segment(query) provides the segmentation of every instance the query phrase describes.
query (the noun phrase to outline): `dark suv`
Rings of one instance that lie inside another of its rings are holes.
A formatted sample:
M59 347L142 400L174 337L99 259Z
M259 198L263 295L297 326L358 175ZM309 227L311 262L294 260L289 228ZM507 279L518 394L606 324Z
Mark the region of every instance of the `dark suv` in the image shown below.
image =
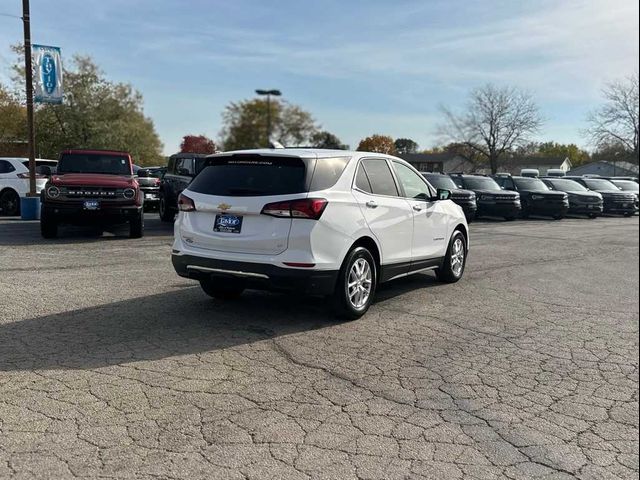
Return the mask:
M567 193L569 196L569 214L586 215L590 218L595 218L601 215L603 211L603 198L599 193L590 191L579 183L564 177L544 177L540 179L552 190Z
M586 177L579 177L571 176L566 178L574 180L590 190L600 193L603 197L604 203L603 209L604 213L617 214L622 214L625 216L631 216L635 214L638 209L638 198L633 192L623 191L608 180L600 178Z
M492 178L481 175L449 174L458 188L472 191L476 194L477 212L476 216L487 216L502 217L510 221L515 219L521 213L521 205L519 193L504 191Z
M165 169L164 167L140 167L134 164L134 173L137 177L140 188L144 196L144 203L145 211L147 211L158 208L159 200L159 195L161 179Z
M129 223L131 239L142 237L144 228L143 205L144 200L137 181L133 174L131 155L125 152L92 150L68 150L61 153L56 172L46 184L41 193L41 233L44 238L56 238L59 224L93 225L99 228L105 225Z
M549 216L555 219L563 219L569 209L569 198L566 192L551 191L547 185L540 178L505 175L498 174L494 177L499 185L506 190L518 192L520 195L522 207L522 217L526 218L530 215L534 215Z
M462 208L468 223L472 222L476 215L477 210L476 195L473 191L461 189L457 186L450 176L441 173L421 172L421 174L431 185L437 189L449 190L451 193L451 200Z
M190 184L193 179L204 167L206 154L182 153L171 155L166 170L160 183L158 209L161 220L165 222L173 222L178 209L178 198L181 192Z

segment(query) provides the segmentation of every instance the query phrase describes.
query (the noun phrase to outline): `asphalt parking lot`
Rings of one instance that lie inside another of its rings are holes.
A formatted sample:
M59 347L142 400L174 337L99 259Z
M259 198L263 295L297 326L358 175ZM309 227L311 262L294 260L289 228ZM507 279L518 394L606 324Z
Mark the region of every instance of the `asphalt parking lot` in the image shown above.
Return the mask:
M100 239L81 229L65 230L57 241L42 241L36 223L0 218L0 477L75 478L79 477L268 479L309 478L355 479L562 478L606 479L638 477L638 218L567 219L562 221L477 222L471 225L472 248L465 278L456 285L439 285L431 274L417 275L381 288L378 301L362 320L335 323L322 300L250 292L236 303L219 303L205 296L195 284L176 276L169 261L172 228L148 215L146 237L136 240L106 234Z

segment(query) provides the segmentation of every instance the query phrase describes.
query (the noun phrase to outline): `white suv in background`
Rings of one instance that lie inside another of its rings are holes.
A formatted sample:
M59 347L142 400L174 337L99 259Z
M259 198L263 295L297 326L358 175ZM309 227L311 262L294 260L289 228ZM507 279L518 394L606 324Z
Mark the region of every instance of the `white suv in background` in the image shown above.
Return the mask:
M357 318L363 315L372 303L378 284L420 271L435 270L437 277L444 282L456 282L463 276L469 244L468 228L462 209L450 200L448 190L434 190L414 168L399 158L375 153L306 149L263 149L221 153L207 157L205 167L179 197L172 260L176 272L181 276L198 280L206 293L217 298L231 298L239 296L245 288L293 291L314 295L330 296L340 317Z
M24 158L12 158L0 157L0 215L16 216L20 214L20 197L24 197L29 191L29 180L28 159ZM57 161L53 160L40 159L36 159L36 193L40 193L52 171L57 166Z

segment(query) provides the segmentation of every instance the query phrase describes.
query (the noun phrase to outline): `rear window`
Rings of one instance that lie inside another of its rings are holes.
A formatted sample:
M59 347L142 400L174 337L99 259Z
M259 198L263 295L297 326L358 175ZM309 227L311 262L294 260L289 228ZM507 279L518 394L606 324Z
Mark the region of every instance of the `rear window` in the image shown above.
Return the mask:
M131 175L132 172L128 157L120 155L108 155L96 153L97 154L64 154L58 163L57 170L57 174L76 173L90 173L103 174L126 175Z
M302 159L293 157L275 157L250 155L249 156L216 157L208 159L208 165L200 172L189 186L189 190L200 193L219 196L264 196L294 194L305 192L306 167Z

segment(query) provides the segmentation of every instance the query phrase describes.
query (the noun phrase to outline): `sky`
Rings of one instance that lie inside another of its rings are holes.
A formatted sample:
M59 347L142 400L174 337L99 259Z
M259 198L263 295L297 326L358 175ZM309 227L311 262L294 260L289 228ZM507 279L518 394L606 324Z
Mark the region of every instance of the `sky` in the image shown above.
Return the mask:
M184 134L204 134L217 140L221 127L221 112L229 102L252 98L256 88L282 90L283 98L311 112L318 124L355 148L360 139L375 133L413 139L424 149L440 144L437 125L442 121L441 106L463 110L470 89L489 83L516 86L532 93L546 122L536 138L588 146L582 134L587 113L602 102L601 89L608 82L631 75L639 68L639 0L386 0L275 0L270 2L250 0L31 0L32 42L62 47L63 61L76 53L91 55L111 80L130 83L143 94L145 114L153 119L167 155L176 152ZM8 45L22 41L22 24L18 19L1 15L21 15L21 0L0 0L0 80L7 80L13 58Z

